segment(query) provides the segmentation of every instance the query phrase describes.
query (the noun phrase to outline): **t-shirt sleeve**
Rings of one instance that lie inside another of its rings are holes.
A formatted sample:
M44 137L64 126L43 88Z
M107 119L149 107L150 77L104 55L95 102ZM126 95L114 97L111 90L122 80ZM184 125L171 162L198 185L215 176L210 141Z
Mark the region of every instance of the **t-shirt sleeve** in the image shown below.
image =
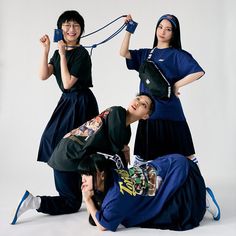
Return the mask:
M179 58L178 59L179 71L181 71L181 77L184 77L190 74L198 72L205 72L195 59L193 58L191 54L185 51L183 51L183 52Z
M127 194L121 194L120 191L119 185L115 184L109 190L106 195L104 199L100 210L96 212L96 217L99 223L108 230L113 231L113 232L117 230L118 226L122 223L127 214L127 209L129 206L130 201L127 200L126 195ZM113 182L117 182L119 178L118 176L114 176L116 180Z
M128 69L133 70L134 70L138 71L141 63L142 57L141 50L129 50L129 51L131 55L131 59L126 59L126 64Z
M55 64L56 51L54 51L53 56L50 58L49 63L50 64L54 66Z
M98 221L101 225L107 229L112 231L116 231L119 225L123 225L126 226L130 218L133 218L133 214L135 207L137 203L133 197L134 197L133 189L131 185L130 180L127 181L127 175L128 173L125 169L120 171L120 174L114 176L114 185L108 191L104 199L100 210L96 212L96 217Z
M112 203L112 204L107 205L106 208L96 212L96 217L98 221L102 226L108 230L113 231L113 232L117 230L118 226L119 226L123 219L123 215L121 211L119 210L120 208L118 204L117 206L117 202L115 199Z
M126 143L125 142L127 134L126 133L126 110L122 107L113 107L112 106L111 111L107 119L107 130L109 139L112 146L113 151L116 153L120 151Z

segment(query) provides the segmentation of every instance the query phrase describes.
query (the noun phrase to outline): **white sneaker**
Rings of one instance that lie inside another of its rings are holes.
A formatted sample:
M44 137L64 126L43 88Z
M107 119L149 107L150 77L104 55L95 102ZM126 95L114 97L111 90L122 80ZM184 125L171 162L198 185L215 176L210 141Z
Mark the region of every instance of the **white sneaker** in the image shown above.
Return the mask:
M208 186L206 189L206 208L212 215L214 220L218 221L220 219L221 215L220 208L211 189Z
M41 199L40 197L35 197L30 193L26 190L19 204L18 205L17 209L14 216L13 220L11 224L15 225L17 221L20 216L28 210L31 209L38 209L40 207Z

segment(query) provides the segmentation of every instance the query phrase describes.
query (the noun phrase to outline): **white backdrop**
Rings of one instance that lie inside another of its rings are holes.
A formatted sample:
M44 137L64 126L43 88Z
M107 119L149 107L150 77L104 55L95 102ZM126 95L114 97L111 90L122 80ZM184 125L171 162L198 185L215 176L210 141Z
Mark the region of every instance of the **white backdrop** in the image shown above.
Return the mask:
M185 114L191 130L200 166L207 183L216 188L218 193L228 188L236 187L235 181L236 173L235 169L236 159L235 138L236 132L235 85L235 74L236 70L235 61L236 49L235 44L236 34L235 25L236 19L235 14L236 4L235 0L180 0L176 1L168 0L149 0L143 1L121 0L117 1L113 0L85 1L73 0L67 1L1 0L0 5L0 156L1 160L0 171L0 181L1 191L5 192L5 203L7 203L6 197L28 188L36 193L55 192L50 168L45 164L36 162L39 141L42 133L55 107L60 95L54 77L47 81L41 82L38 77L38 72L42 49L38 39L45 33L52 37L58 16L65 10L74 9L78 10L85 18L85 34L97 29L121 15L131 13L133 17L139 24L131 41L131 48L152 47L155 26L159 17L164 14L169 13L176 15L180 21L182 45L185 50L189 51L205 70L207 74L198 81L181 89L181 98ZM100 111L111 105L121 105L126 107L131 98L137 93L139 79L136 72L127 70L124 59L119 56L119 49L124 35L124 31L114 39L94 49L92 57L93 69L94 92L99 103ZM123 24L123 18L112 26L95 35L80 41L84 45L101 42ZM56 44L52 43L51 48L51 55L56 48ZM133 139L135 135L135 125L133 125ZM134 138L130 143L132 148Z

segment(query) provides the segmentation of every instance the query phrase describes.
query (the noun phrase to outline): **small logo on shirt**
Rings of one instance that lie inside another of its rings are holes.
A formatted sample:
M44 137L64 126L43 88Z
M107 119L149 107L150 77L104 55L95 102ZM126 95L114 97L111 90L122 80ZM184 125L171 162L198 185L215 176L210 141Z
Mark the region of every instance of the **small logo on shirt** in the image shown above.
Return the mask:
M165 59L160 59L157 61L163 62L164 60Z

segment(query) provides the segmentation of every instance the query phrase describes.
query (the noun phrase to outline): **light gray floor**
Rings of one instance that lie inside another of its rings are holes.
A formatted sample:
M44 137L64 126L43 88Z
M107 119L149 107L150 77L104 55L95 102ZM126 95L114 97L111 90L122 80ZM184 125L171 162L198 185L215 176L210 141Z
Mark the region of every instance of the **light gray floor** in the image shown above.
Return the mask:
M48 194L56 193L52 189L53 184L48 172L44 177L45 179L39 178L45 183L38 186L34 183L29 184L31 180L22 178L20 179L10 180L1 181L0 217L0 235L3 236L51 236L90 235L112 235L115 233L109 232L99 232L97 228L92 226L88 222L88 216L84 204L82 206L80 212L74 214L57 216L50 216L39 213L33 210L28 212L21 216L21 217L16 225L10 225L15 209L25 190L22 186L28 185L34 194L44 193L46 189ZM211 185L212 190L213 189L221 208L222 215L221 220L217 222L212 220L211 216L207 212L200 226L192 230L181 232L176 232L167 230L132 228L127 229L120 226L115 235L125 235L129 236L134 235L179 235L198 236L211 235L234 236L236 235L236 206L235 202L236 196L236 189L234 183L215 181L219 183Z

